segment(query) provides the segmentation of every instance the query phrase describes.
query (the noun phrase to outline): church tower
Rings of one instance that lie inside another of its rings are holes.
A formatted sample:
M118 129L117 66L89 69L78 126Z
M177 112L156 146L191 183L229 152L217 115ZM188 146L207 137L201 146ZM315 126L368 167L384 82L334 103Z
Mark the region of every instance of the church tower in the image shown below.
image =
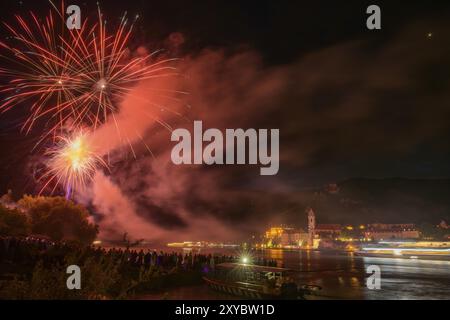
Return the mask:
M316 222L315 218L315 214L311 207L306 210L308 218L308 246L311 247L312 247L314 243L315 233Z

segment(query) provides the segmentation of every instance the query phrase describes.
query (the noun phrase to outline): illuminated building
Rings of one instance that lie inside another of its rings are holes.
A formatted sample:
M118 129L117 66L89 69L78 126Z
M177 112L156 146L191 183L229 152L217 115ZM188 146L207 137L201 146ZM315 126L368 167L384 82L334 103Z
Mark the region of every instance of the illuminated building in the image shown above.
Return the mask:
M334 239L340 236L342 231L342 226L339 224L318 224L315 229L315 233L322 239Z
M420 238L420 233L416 228L414 224L383 224L383 223L343 225L339 224L316 224L316 219L315 214L312 208L306 209L307 219L307 233L302 229L284 226L280 226L272 227L265 232L263 242L256 247L265 248L298 248L315 249L319 248L324 249L339 249L355 251L357 247L374 241L393 240L393 239L400 240L412 240ZM446 223L441 223L441 227L446 227Z
M329 193L330 194L338 194L339 192L339 188L337 184L335 183L331 183L325 186L325 191Z
M443 229L450 229L450 227L445 220L442 220L437 227Z
M364 237L367 238L378 241L380 240L399 239L419 239L420 235L419 231L416 229L414 224L386 224L377 223L373 224L368 224L364 232Z
M200 241L185 241L183 242L179 242L167 243L168 248L169 247L186 248L218 248L235 247L239 247L239 245L237 244L225 243L219 243Z
M281 226L277 227L272 227L265 232L264 242L264 246L268 248L297 248L307 243L309 238L309 234L305 232L301 229L297 229L290 227Z
M286 248L289 247L301 247L305 245L308 241L309 237L309 234L300 229L294 232L287 232L283 234L281 238L281 242L282 246Z
M308 220L308 236L309 234L308 241L308 246L311 247L312 247L314 243L315 233L316 222L315 218L315 214L311 207L307 210Z
M289 230L293 228L276 227L272 227L267 231L266 232L266 237L267 239L281 237L282 234L287 230Z
M302 247L310 249L319 247L319 240L316 234L316 223L314 211L310 208L306 210L308 221L308 230L306 233L303 229L284 226L271 227L270 229L265 232L263 244L262 243L261 247L266 248L300 248Z

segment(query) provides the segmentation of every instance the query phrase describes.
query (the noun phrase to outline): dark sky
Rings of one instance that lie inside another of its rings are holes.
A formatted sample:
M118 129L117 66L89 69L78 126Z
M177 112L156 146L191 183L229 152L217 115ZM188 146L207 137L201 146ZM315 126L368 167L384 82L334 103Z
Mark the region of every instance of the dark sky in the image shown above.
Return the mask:
M133 46L166 47L171 54L193 62L185 68L188 73L207 71L213 81L229 91L223 96L215 87L206 85L207 79L193 77L193 102L197 109L188 118L204 117L211 127L242 127L280 128L281 168L278 176L271 180L258 177L255 170L211 168L204 170L215 177L224 175L217 192L233 189L251 193L261 190L294 192L304 188L355 177L383 178L388 177L445 178L450 177L450 126L448 122L450 111L450 2L446 1L218 1L161 1L141 0L113 1L100 1L105 16L117 18L126 10L130 16L139 15L138 29L132 41ZM25 137L18 129L24 110L14 110L0 117L0 163L1 167L0 192L13 188L17 194L35 191L34 179L30 178L29 164L37 155L29 150L35 141L33 134ZM15 13L25 14L30 9L43 14L50 9L47 0L3 0L0 6L1 21L12 21ZM382 30L370 31L366 28L366 9L369 4L379 4L382 10ZM220 210L219 200L212 206L192 193L184 206L192 210ZM90 19L96 8L95 1L71 1L70 4L79 4ZM237 201L226 214L218 213L219 217L233 221L242 214ZM183 227L184 223L176 214L156 223ZM155 202L140 198L134 200L139 206L155 209ZM218 105L217 112L205 111L201 105L207 101ZM134 165L123 160L116 170L130 167ZM252 195L245 199L252 206L258 197ZM249 78L248 82L241 79L237 69ZM227 98L238 103L226 104ZM265 85L270 88L261 93Z

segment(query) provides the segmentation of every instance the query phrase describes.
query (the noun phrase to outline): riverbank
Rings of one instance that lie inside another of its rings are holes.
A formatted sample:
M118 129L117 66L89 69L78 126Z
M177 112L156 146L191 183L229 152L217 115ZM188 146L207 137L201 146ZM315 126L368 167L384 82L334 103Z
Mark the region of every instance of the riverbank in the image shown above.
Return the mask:
M141 248L129 249L83 247L60 243L32 242L21 239L10 239L6 251L4 239L0 243L0 299L189 299L239 299L210 290L201 280L201 275L209 270L211 263L217 264L221 262L237 259L237 252L233 250L219 250L196 252L168 251ZM250 255L260 261L276 261L277 264L296 271L296 283L315 285L322 287L320 299L450 299L450 262L412 259L401 257L391 258L358 256L353 253L310 251L290 251L266 249L250 251ZM66 286L67 274L66 267L73 264L81 267L82 290L68 290ZM367 268L373 264L381 268L381 290L369 290L366 286Z

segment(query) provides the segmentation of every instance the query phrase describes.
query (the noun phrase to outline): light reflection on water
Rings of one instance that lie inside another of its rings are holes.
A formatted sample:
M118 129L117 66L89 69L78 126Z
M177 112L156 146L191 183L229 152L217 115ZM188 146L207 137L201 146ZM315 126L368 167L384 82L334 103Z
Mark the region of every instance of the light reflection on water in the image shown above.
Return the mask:
M366 257L362 259L366 265L375 264L380 266L382 274L382 288L379 292L367 290L368 299L381 299L385 298L396 299L450 299L450 261L444 261L417 260L407 259L370 258Z
M363 257L357 256L352 253L339 253L312 251L288 251L267 249L262 251L255 251L252 255L277 260L279 266L299 271L297 275L297 282L307 284L314 284L322 287L321 298L332 299L450 299L450 261L440 261L388 258ZM183 288L174 290L174 295L180 299L224 299L223 295L210 291L205 288ZM378 265L381 270L381 290L369 290L366 286L366 268L371 265ZM232 255L236 251L215 249L211 251L202 249L201 253L214 253ZM203 296L196 296L201 292Z
M356 256L352 253L331 253L315 251L310 252L306 251L295 252L291 251L284 251L281 260L285 267L300 271L298 281L323 286L322 295L327 298L344 299L450 299L450 261L440 261L388 258L362 257ZM381 270L381 290L369 290L366 286L366 268L371 265L378 265ZM266 250L259 254L276 259L279 255L278 250Z

